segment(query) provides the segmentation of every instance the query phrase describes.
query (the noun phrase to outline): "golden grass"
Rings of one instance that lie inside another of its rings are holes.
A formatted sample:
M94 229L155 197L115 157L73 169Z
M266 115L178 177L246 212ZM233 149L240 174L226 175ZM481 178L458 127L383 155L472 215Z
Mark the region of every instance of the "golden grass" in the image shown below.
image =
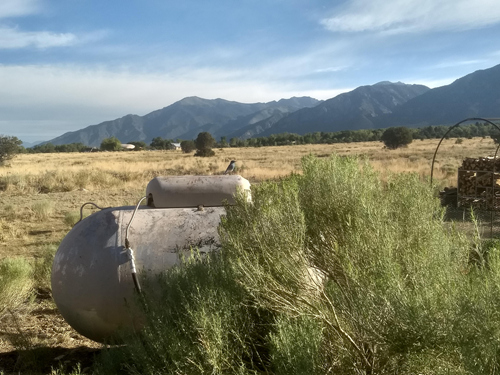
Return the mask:
M425 182L430 176L432 159L438 140L416 140L406 148L391 150L384 149L382 142L371 142L325 145L304 145L250 148L237 148L215 149L216 156L207 158L199 158L177 151L153 151L84 153L22 154L12 160L9 167L0 168L0 257L10 254L20 256L36 256L40 247L58 242L79 217L79 209L83 203L91 201L102 207L128 205L135 205L140 197L144 195L147 184L153 177L161 175L195 175L220 174L225 170L230 160L237 160L237 173L254 183L300 172L301 157L311 154L321 157L327 157L334 153L341 155L363 155L369 158L372 165L384 176L394 173L409 172L417 173ZM465 157L489 156L495 154L496 146L490 138L464 139L463 144L457 144L455 139L444 140L435 163L434 179L441 186L456 186L457 168ZM96 208L86 207L84 211L85 217Z
M333 153L344 155L366 155L376 169L384 173L416 172L424 178L430 175L432 159L438 140L416 140L406 148L391 150L384 149L382 142L370 142L324 145L305 145L252 148L236 148L216 149L216 156L207 158L196 158L191 154L184 154L179 151L155 151L45 154L27 154L16 157L12 162L10 168L0 168L0 189L25 194L72 191L77 189L98 190L115 188L141 188L152 178L159 175L208 174L217 174L223 172L230 160L237 160L238 173L253 182L276 178L299 171L301 157L308 154L326 157ZM493 155L496 148L491 138L475 138L456 145L456 139L445 140L441 146L436 162L434 176L437 180L449 185L454 183L452 175L465 157Z

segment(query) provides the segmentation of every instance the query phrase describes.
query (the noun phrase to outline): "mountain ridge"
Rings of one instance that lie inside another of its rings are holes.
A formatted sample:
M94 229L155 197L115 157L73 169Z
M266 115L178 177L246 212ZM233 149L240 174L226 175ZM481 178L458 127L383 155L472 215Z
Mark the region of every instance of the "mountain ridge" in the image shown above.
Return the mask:
M44 143L63 144L80 142L90 146L98 146L104 138L114 136L124 143L132 141L144 141L148 144L155 136L170 139L194 139L200 131L208 131L217 139L224 135L228 139L235 137L243 139L286 132L302 134L313 132L330 132L399 126L411 127L452 124L469 117L500 117L500 72L500 64L490 68L476 71L459 78L450 84L431 89L423 85L384 81L369 85L365 85L323 101L308 97L296 97L263 103L242 103L221 99L205 99L195 96L186 97L168 106L141 116L131 114L65 134Z
M215 136L219 137L251 124L253 119L267 109L272 108L287 112L308 106L315 105L321 101L308 97L294 97L266 103L242 103L220 99L207 99L191 96L182 99L166 107L151 112L143 116L129 114L120 118L89 126L79 130L66 133L44 143L51 143L55 145L74 143L81 143L94 147L98 147L103 139L114 136L124 143L132 141L144 141L149 144L153 138L160 136L167 139L186 139L195 138L200 131L207 131L207 127L215 126Z

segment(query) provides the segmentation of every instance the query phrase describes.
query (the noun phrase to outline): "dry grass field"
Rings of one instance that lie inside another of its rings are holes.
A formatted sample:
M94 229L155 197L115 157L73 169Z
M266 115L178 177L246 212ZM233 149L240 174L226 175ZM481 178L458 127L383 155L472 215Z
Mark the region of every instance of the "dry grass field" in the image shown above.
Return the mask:
M154 151L48 154L22 154L13 159L8 166L0 167L0 260L10 257L40 258L47 247L55 248L79 217L79 211L82 204L91 201L102 207L128 205L134 205L144 194L148 181L158 175L219 174L224 171L230 160L237 160L237 172L254 184L265 180L278 178L300 170L301 157L310 154L325 158L334 153L345 155L362 155L368 157L374 168L385 176L392 173L415 172L424 180L430 177L432 159L438 140L417 140L406 148L395 150L384 150L382 142L375 142L323 145L302 145L277 147L216 149L216 156L208 158L196 158L191 154L184 154L179 151ZM77 353L87 353L98 345L80 336L64 323L50 299L43 299L39 295L29 313L0 317L0 361L16 361L14 351L29 346L54 348L48 356L70 358L76 348L84 346ZM435 180L440 187L456 185L457 168L465 157L494 156L496 146L490 138L475 138L458 143L454 139L444 140L437 157L434 174ZM87 214L93 211L88 207Z
M192 175L221 174L231 159L237 161L237 172L252 183L278 178L300 170L300 161L303 156L310 154L325 158L334 153L345 155L362 155L368 157L374 168L384 175L406 172L418 173L422 180L429 179L432 159L438 140L415 141L406 148L395 150L384 149L382 143L374 142L322 145L305 145L253 148L235 148L217 149L214 158L196 158L191 154L184 154L179 151L156 151L122 152L42 154L22 154L12 160L9 166L0 168L0 257L25 256L36 257L39 248L49 244L57 243L71 227L73 219L78 216L80 207L83 203L91 201L102 207L125 205L133 205L144 194L147 183L155 176L166 175ZM434 179L441 187L456 185L457 168L465 157L494 155L496 147L490 138L474 138L457 145L455 139L444 140L435 162Z

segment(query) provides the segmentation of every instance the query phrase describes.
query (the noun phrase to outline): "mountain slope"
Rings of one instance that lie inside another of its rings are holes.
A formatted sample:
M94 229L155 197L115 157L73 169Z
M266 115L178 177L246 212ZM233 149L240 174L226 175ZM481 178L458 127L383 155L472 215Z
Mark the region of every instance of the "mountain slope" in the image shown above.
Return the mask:
M382 82L371 86L362 86L350 92L339 95L331 99L327 100L312 108L305 108L297 111L281 119L268 129L258 135L263 136L285 132L302 134L319 131L330 132L342 130L368 129L376 127L375 118L390 113L399 105L430 90L427 86L419 85L409 85L401 83Z
M229 140L232 138L246 139L258 136L263 133L268 129L269 129L277 122L288 115L290 113L274 109L272 113L269 117L262 120L256 123L251 124L237 130L227 135L227 139Z
M107 121L97 125L90 126L80 130L66 133L58 137L43 143L50 143L57 145L75 143L82 143L89 146L95 147L99 147L103 139L114 136L121 140L124 143L135 140L142 140L145 136L143 129L144 121L142 117L135 115L127 115L123 117L112 121Z
M224 135L249 124L259 121L271 115L267 110L271 108L279 108L283 111L288 112L301 108L307 105L311 106L320 102L316 99L310 98L299 98L283 99L277 102L247 104L219 99L209 100L196 97L188 97L162 109L154 111L144 116L128 115L112 121L108 121L73 132L66 133L61 136L49 141L55 145L81 142L89 146L99 147L103 139L114 136L124 143L132 141L143 141L149 144L152 139L159 136L163 138L174 139L178 138L187 139L195 138L199 132L205 129L213 130L216 136Z
M302 97L300 98L294 97L290 99L283 99L266 103L266 108L260 110L245 116L241 116L224 124L220 123L216 124L207 124L192 130L181 135L180 138L185 139L195 139L198 133L205 131L209 132L217 139L222 136L226 136L228 140L232 137L240 137L241 129L256 126L263 122L273 123L290 113L294 112L302 108L312 107L320 103L318 100L308 97ZM248 138L254 134L243 137Z
M379 127L396 126L401 123L405 126L417 126L453 124L469 117L500 118L500 64L491 68L474 72L458 79L449 85L438 87L408 101L395 109L390 116L384 116L377 119Z
M433 89L420 85L410 85L402 83L381 82L370 86L361 86L350 92L339 95L323 102L307 97L286 99L265 103L246 104L221 99L209 100L196 97L185 98L167 107L150 113L144 116L128 115L112 121L108 121L74 132L67 133L50 141L53 145L79 142L92 146L99 146L104 138L115 136L123 142L144 141L149 144L153 137L192 139L196 137L199 132L208 131L216 137L226 136L228 140L233 137L246 138L287 132L302 134L319 131L327 132L397 126L416 126L452 124L469 117L500 118L500 64L491 68L474 72L459 79L449 85Z

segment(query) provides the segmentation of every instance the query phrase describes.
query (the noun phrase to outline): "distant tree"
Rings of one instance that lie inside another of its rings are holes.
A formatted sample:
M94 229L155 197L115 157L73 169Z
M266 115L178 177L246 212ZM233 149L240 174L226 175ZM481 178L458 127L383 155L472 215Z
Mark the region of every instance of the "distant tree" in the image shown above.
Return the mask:
M212 135L208 132L202 132L200 133L199 133L195 141L196 148L199 150L205 149L209 149L213 148L216 142Z
M16 154L20 153L23 149L21 140L14 136L8 136L0 135L0 165L4 164L8 160L12 159Z
M220 141L218 145L221 148L225 148L229 147L229 145L227 141L227 138L224 136L222 136Z
M150 142L150 147L159 150L165 149L165 140L161 137L155 137L154 139L153 137L151 144Z
M206 157L215 155L215 153L212 149L216 143L216 141L213 137L209 132L202 132L200 133L199 133L197 139L196 137L195 143L197 151L194 156L197 156Z
M157 150L169 150L174 149L173 142L173 140L169 139L164 139L161 137L155 137L150 144L150 147Z
M385 130L381 137L381 139L387 148L392 149L396 149L400 147L406 146L412 142L413 138L413 133L411 129L404 127L393 127Z
M229 143L230 147L236 147L237 145L237 143L239 139L236 137L234 137L230 139ZM273 136L272 134L271 137Z
M194 141L192 140L185 140L180 142L181 150L185 153L190 153L196 149L196 146Z
M88 147L81 143L70 143L72 144L68 144L58 145L54 146L55 152L82 152Z
M498 133L498 129L497 131L495 128L496 132L494 131L492 132L490 136L494 141L495 144L500 144L500 133Z
M100 146L101 150L112 151L116 151L121 150L121 142L115 137L108 137L110 138L106 138L102 141Z
M56 148L53 144L49 142L50 143L46 143L39 145L37 145L32 148L34 154L35 153L52 153L57 152Z

